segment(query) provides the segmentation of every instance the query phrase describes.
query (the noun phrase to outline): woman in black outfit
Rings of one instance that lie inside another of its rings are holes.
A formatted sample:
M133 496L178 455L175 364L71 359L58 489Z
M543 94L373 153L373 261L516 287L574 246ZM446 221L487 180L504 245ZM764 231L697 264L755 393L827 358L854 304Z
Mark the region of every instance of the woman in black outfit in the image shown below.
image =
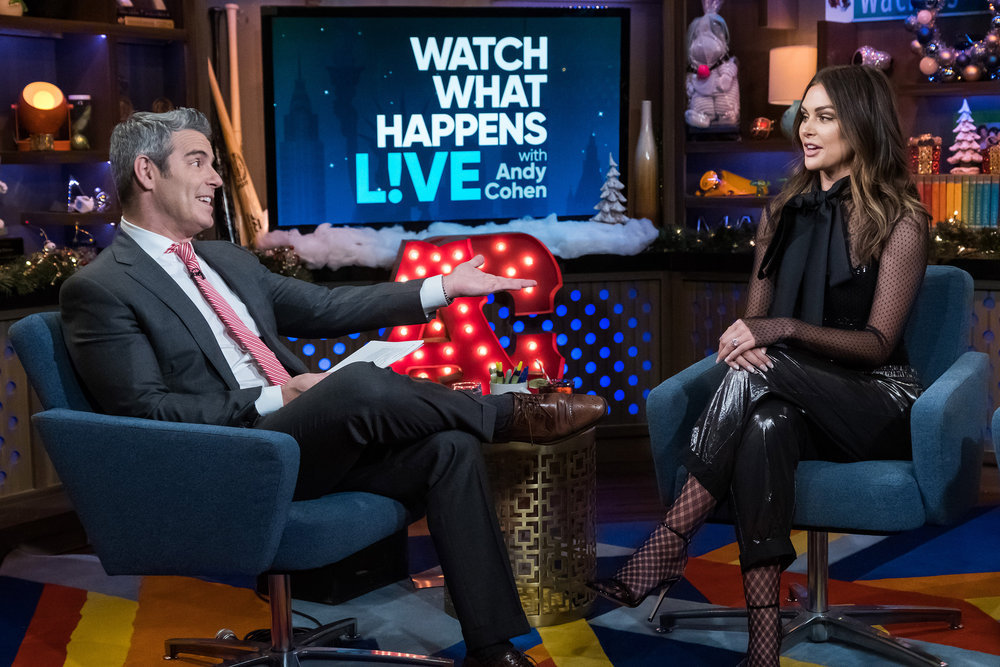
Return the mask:
M689 476L663 521L614 577L590 583L602 595L627 606L638 606L648 594L675 583L683 574L689 540L718 502L729 499L734 512L749 623L748 665L778 666L782 627L778 603L780 573L797 557L789 538L794 506L794 472L799 459L846 461L910 458L909 411L922 388L908 361L902 341L904 326L926 269L929 218L909 175L893 94L881 71L860 65L821 69L807 86L795 125L794 141L802 156L799 164L763 217L758 231L746 313L720 336L717 359L731 367L694 428L684 460ZM839 408L851 405L850 417Z

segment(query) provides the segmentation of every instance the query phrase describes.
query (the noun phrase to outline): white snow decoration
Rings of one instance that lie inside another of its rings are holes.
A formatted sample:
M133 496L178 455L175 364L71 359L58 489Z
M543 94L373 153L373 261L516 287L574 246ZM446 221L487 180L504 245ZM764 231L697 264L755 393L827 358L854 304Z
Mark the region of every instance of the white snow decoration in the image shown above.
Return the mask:
M626 219L623 224L607 224L590 221L559 221L554 213L542 219L524 218L500 224L492 222L477 226L434 221L425 231L409 232L398 226L377 229L359 226L335 227L329 224L319 225L313 233L303 234L296 230L275 230L263 235L257 243L260 248L292 246L308 268L317 269L325 267L334 270L347 266L358 266L389 269L394 265L401 244L408 240L421 240L441 236L468 236L482 234L520 232L536 236L557 258L570 259L590 254L636 255L657 239L659 231L648 219Z

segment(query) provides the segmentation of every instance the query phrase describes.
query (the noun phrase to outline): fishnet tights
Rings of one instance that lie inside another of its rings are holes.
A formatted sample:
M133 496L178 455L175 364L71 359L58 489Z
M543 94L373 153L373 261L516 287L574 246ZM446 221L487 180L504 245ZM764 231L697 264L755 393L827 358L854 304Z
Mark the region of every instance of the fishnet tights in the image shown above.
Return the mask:
M642 599L652 591L668 581L677 579L682 575L687 561L687 548L691 535L699 529L716 503L715 499L693 476L689 475L681 492L661 523L617 573L614 578L628 589L636 600Z
M812 325L790 317L767 317L774 291L773 278L758 279L758 271L768 244L756 243L755 260L748 291L748 302L744 321L752 333L757 347L766 347L780 341L794 341L796 345L835 360L874 368L883 364L899 343L912 304L921 285L925 271L928 240L927 229L921 221L905 218L898 221L883 248L879 257L877 287L866 327L862 331ZM850 215L846 230L852 241L857 238L856 230L862 224L858 215ZM851 242L851 264L856 266L857 250ZM761 222L762 231L772 223L768 218Z
M777 667L779 663L782 624L778 602L780 583L780 567L776 564L746 570L743 574L743 581L748 614L749 639L746 664L750 667Z

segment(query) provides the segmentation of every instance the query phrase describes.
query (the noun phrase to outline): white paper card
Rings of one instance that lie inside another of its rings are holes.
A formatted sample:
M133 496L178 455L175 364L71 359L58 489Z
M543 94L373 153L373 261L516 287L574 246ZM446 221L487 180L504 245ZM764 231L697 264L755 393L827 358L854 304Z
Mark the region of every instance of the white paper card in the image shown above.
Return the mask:
M423 340L409 340L407 341L370 341L333 367L327 373L335 372L342 367L355 362L371 362L381 368L385 368L423 346Z

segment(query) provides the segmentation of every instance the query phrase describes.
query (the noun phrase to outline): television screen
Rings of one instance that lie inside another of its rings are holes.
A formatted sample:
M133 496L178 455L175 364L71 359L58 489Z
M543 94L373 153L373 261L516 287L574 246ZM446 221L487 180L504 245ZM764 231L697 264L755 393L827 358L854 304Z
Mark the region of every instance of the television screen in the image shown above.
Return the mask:
M504 221L526 217L592 217L611 157L625 164L628 10L533 9L327 8L263 7L262 16L268 168L268 205L271 228L331 224L429 223L435 221Z

